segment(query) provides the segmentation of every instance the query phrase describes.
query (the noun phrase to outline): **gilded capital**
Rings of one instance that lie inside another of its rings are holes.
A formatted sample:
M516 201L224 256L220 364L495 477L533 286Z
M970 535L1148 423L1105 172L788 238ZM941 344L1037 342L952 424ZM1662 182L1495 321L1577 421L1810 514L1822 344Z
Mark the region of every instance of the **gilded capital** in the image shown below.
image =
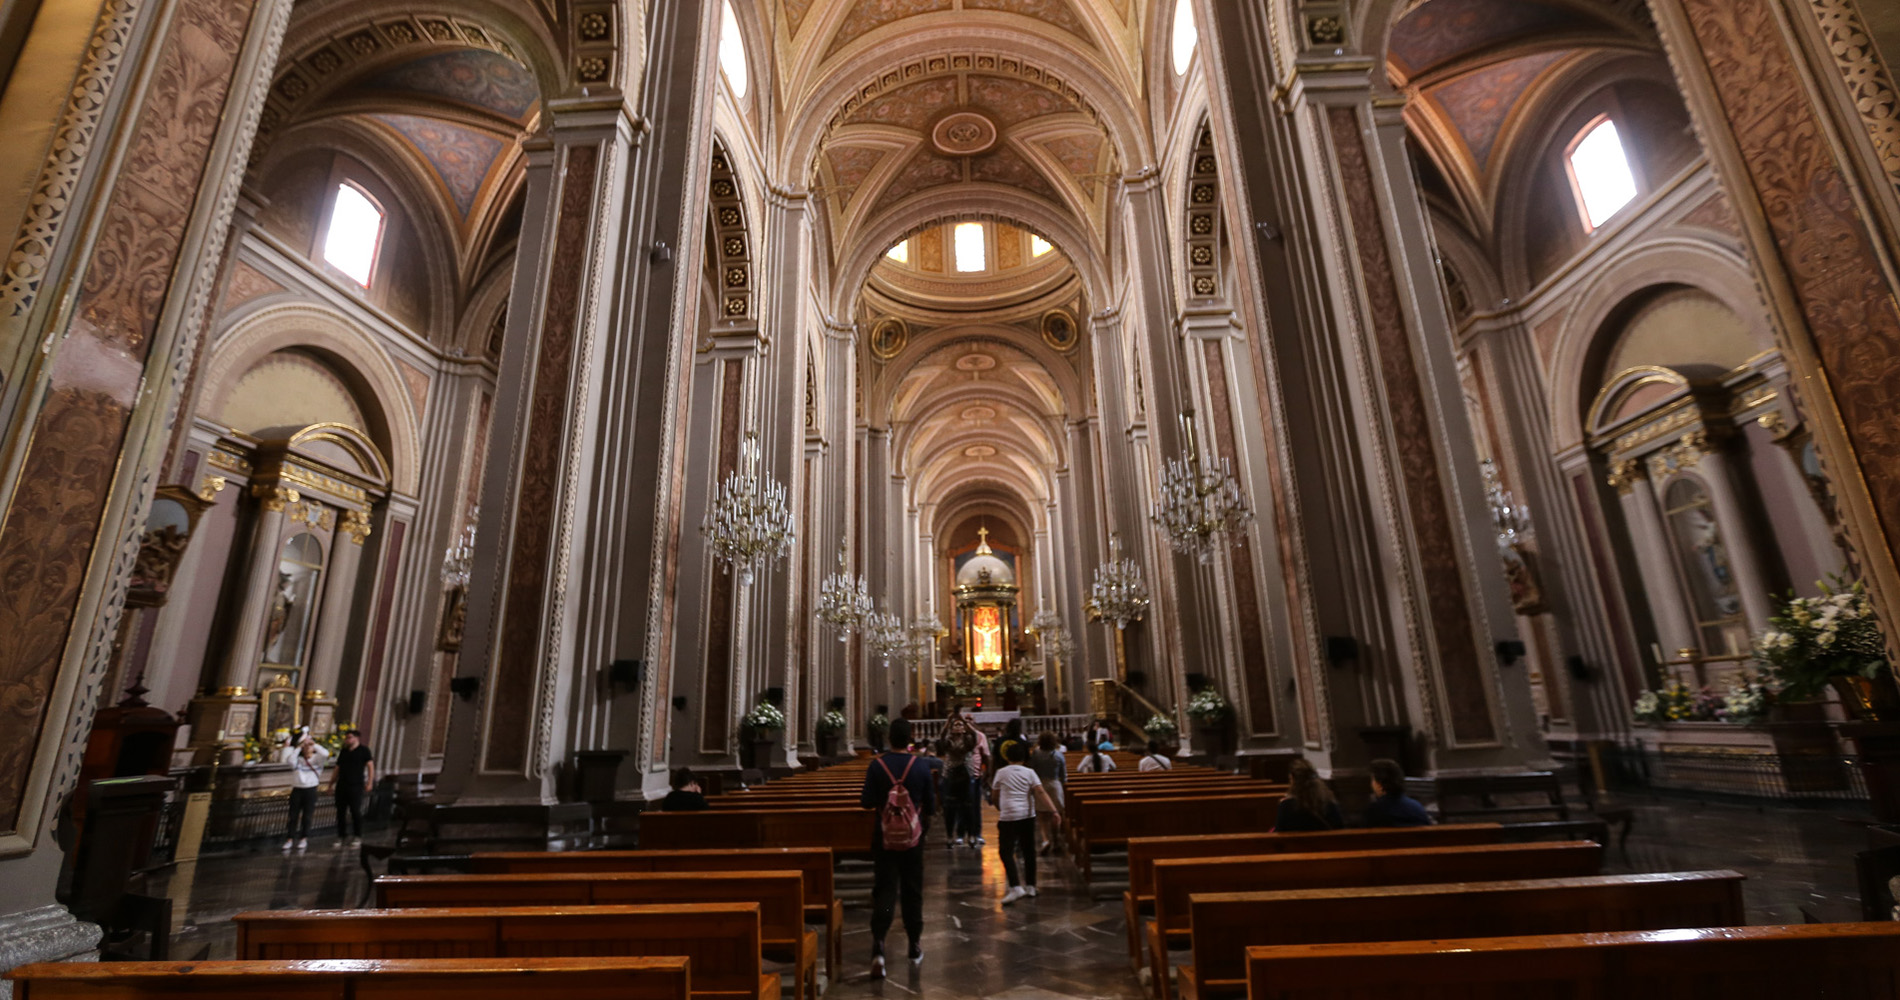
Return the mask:
M364 544L372 532L368 512L359 510L345 510L340 527L341 531L347 533L354 543L360 546Z
M227 485L228 481L226 477L218 475L208 475L203 480L197 492L199 499L207 503L215 502L217 494L223 491Z
M288 506L300 502L301 496L297 490L285 487L266 484L256 484L252 486L252 495L259 499L262 509L269 512L282 513Z
M1607 484L1616 490L1619 495L1627 495L1631 493L1635 485L1643 476L1643 467L1637 459L1626 459L1614 463L1607 478Z

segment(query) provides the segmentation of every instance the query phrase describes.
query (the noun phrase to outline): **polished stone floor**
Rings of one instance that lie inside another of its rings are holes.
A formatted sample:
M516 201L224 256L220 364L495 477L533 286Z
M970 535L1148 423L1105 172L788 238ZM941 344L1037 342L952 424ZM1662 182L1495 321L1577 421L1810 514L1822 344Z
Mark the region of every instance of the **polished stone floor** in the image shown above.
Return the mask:
M846 967L827 997L1055 1000L1066 998L1134 998L1146 995L1127 967L1118 885L1101 881L1091 893L1070 864L1044 864L1039 897L1002 908L1003 879L990 812L990 846L949 850L935 833L926 854L925 961L917 968L897 957L885 982L869 980L868 874L850 866L840 873L839 887L847 902ZM1816 809L1710 803L1679 799L1639 799L1627 860L1612 850L1606 870L1611 873L1732 868L1749 876L1744 890L1751 924L1859 919L1852 855L1865 847L1864 816L1850 806ZM369 885L353 851L335 850L330 840L318 839L302 854L285 855L274 849L212 857L153 876L144 890L175 899L174 959L229 958L234 950L233 914L252 909L349 907L362 903ZM894 958L903 952L901 921L888 940ZM1098 868L1098 879L1114 869Z

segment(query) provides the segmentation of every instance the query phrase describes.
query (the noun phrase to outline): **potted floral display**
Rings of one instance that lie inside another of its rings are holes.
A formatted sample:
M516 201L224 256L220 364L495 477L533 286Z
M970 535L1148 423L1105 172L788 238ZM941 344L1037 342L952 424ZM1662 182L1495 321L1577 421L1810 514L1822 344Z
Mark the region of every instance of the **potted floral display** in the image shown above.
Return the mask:
M875 751L882 752L886 747L886 742L890 725L890 721L886 712L880 711L869 718L866 723L867 738Z
M1178 727L1172 719L1162 714L1153 714L1143 727L1144 732L1151 743L1170 743L1178 734Z
M836 755L839 741L847 725L846 717L841 710L834 708L825 712L817 722L816 733L819 752L822 756L830 757Z
M1783 699L1794 701L1814 698L1831 686L1838 694L1847 713L1868 722L1900 719L1900 692L1889 665L1883 632L1862 584L1843 587L1837 582L1821 584L1821 595L1809 598L1789 596L1770 620L1770 628L1755 641L1754 655Z
M1224 750L1224 737L1227 720L1232 716L1232 706L1216 688L1209 684L1201 687L1191 695L1185 711L1192 721L1197 732L1199 745L1205 746L1210 753L1219 754Z
M752 766L761 770L770 767L780 734L786 722L783 712L778 706L770 701L760 701L741 719L743 729L750 733L750 742L752 753Z

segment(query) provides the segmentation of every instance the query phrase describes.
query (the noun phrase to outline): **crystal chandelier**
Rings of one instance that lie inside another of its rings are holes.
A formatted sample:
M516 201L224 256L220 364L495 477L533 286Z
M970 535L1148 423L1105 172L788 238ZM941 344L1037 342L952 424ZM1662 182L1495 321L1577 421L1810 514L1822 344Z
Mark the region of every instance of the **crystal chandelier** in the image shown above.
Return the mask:
M909 635L909 643L907 655L912 664L921 667L927 667L933 664L935 647L938 637L947 633L940 621L933 615L920 615L912 620L907 627Z
M440 573L440 580L447 590L465 589L469 586L479 515L479 506L470 508L461 536L446 550Z
M1124 630L1128 624L1142 619L1150 603L1148 592L1136 561L1120 556L1120 535L1112 535L1110 559L1096 569L1087 608L1092 619L1113 624L1118 631Z
M1029 624L1026 631L1038 637L1046 669L1052 664L1059 665L1066 660L1073 647L1073 642L1060 616L1052 610L1045 608L1039 611Z
M866 618L863 625L868 652L887 668L893 656L905 651L910 642L902 619L896 614L883 611L875 611Z
M1225 458L1212 468L1202 466L1196 441L1192 412L1184 412L1180 417L1186 457L1167 461L1151 518L1165 533L1172 548L1178 553L1197 556L1202 564L1208 563L1224 535L1230 544L1239 537L1242 527L1254 517Z
M814 613L821 623L836 630L840 642L847 641L853 632L864 627L873 610L873 604L868 595L868 587L863 577L848 573L846 566L846 546L841 542L837 570L822 580Z
M760 475L761 452L756 435L748 432L740 446L740 468L730 473L721 485L700 529L708 538L716 558L722 561L727 572L737 567L741 585L753 584L755 567L784 559L795 544L795 528L784 484Z
M1530 538L1532 530L1528 506L1517 503L1509 489L1505 487L1492 460L1486 459L1481 464L1484 489L1499 547L1514 547Z

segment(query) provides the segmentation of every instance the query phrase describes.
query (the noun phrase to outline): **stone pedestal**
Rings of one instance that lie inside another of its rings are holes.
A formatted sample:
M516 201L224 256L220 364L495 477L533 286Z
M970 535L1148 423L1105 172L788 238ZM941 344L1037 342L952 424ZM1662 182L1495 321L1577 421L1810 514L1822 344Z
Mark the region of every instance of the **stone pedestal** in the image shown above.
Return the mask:
M63 906L49 904L44 906L0 917L0 972L40 962L96 961L103 932L98 925L81 921ZM0 979L0 1000L11 1000L14 994L11 983Z
M1872 810L1877 820L1885 825L1900 825L1900 723L1849 722L1838 725L1839 735L1853 742L1857 752L1857 761L1869 793Z
M192 731L195 764L208 764L214 761L229 765L242 763L244 738L255 730L260 706L258 697L241 687L227 687L216 694L194 698L187 712Z

